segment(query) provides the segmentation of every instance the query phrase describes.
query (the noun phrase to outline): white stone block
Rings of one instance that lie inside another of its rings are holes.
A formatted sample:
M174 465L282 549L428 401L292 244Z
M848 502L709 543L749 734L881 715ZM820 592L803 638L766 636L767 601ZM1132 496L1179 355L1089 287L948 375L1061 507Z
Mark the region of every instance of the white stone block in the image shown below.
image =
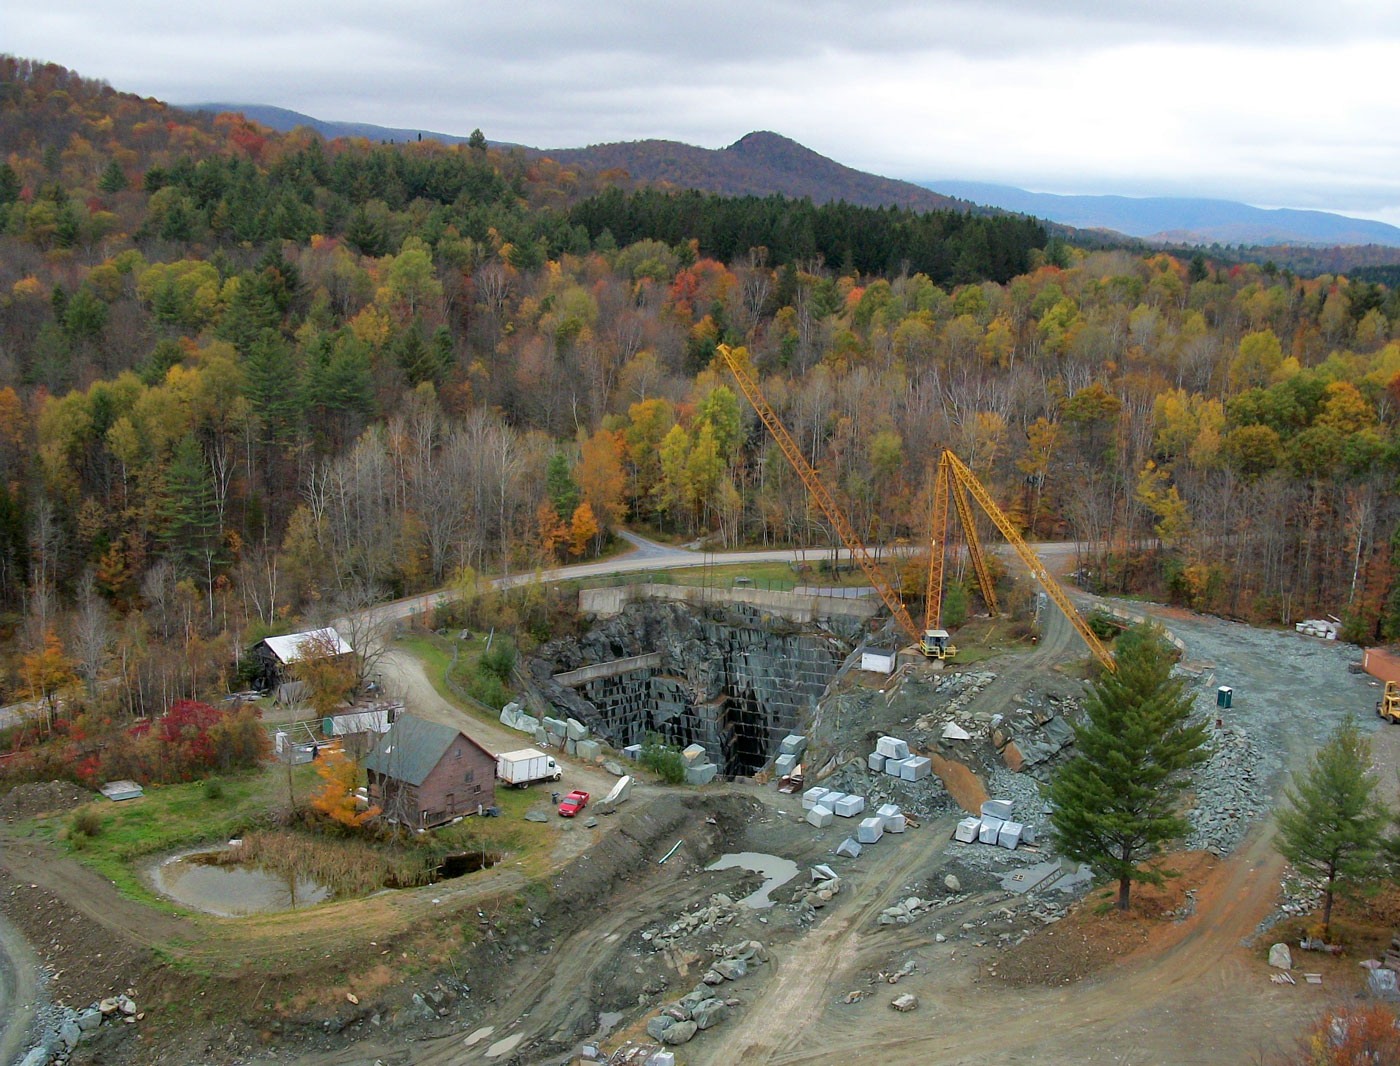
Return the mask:
M945 725L941 735L943 740L954 741L965 741L973 739L971 733L955 722L950 722Z
M887 775L898 778L901 776L901 770L904 763L904 759L889 758L887 757L885 762L884 771Z
M707 761L707 756L706 749L701 744L692 744L683 749L682 754L683 761L688 765L693 766Z
M810 810L826 797L831 790L821 786L815 786L803 792L801 799L803 809Z
M893 758L902 760L908 758L910 754L907 742L901 739L889 736L881 736L877 742L876 751L887 758Z
M859 824L857 830L857 841L862 844L872 844L879 841L884 831L883 819L877 817L872 817L862 820Z
M959 821L954 831L954 839L964 843L976 842L979 838L980 820L974 817L968 817Z
M790 754L781 754L776 757L774 764L774 773L780 777L790 775L797 764L798 755Z
M780 752L784 754L791 754L800 758L805 751L808 739L803 735L791 734L784 737L780 744Z
M1010 799L990 799L981 804L981 815L1003 820L1009 819L1013 812L1013 805Z
M844 855L853 858L859 857L861 850L861 846L854 838L848 837L837 847L836 852L839 855Z
M808 810L806 816L806 822L818 828L823 828L830 825L833 819L833 814L830 809L819 803Z
M980 843L996 845L1000 831L1004 820L984 815L980 822L979 833Z
M625 746L622 750L622 754L627 758L634 761L639 760L643 745L637 744Z
M901 764L900 775L902 780L914 782L928 778L931 774L931 761L925 757L919 756L907 759Z
M1021 823L1006 821L1002 825L997 838L997 843L1008 850L1014 850L1020 842L1023 827Z
M884 825L886 833L899 834L905 832L906 826L906 817L901 812L884 818Z
M884 772L886 761L886 757L876 752L872 752L868 757L868 768L874 772Z
M861 796L848 794L835 802L832 808L834 814L844 818L854 817L864 811L865 805L865 799Z

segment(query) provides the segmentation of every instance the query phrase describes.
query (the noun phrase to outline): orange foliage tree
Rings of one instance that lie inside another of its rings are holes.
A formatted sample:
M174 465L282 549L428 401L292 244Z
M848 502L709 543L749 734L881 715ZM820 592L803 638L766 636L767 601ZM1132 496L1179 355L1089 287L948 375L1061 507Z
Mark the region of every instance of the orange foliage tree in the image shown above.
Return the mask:
M1400 1032L1397 1028L1397 1013L1386 1004L1372 1003L1361 1007L1340 1007L1324 1012L1312 1026L1300 1037L1294 1050L1279 1061L1282 1066L1369 1066L1373 1064L1400 1062Z
M355 790L359 775L359 766L341 750L330 749L317 761L316 770L323 783L309 796L312 806L346 828L358 828L381 812L380 806L371 806L362 812L356 809Z

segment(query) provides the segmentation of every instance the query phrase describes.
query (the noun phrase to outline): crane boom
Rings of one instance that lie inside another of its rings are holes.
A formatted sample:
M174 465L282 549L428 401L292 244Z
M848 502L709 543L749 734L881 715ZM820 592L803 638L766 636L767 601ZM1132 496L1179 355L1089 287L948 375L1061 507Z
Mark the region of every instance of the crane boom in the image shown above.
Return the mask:
M968 468L951 451L945 450L943 456L948 462L955 481L967 491L985 512L1019 556L1032 575L1083 639L1097 660L1110 672L1117 672L1113 658L1074 607L1063 590L1024 541L993 499ZM975 539L975 532L968 532L969 541Z
M935 473L932 510L930 524L929 558L926 585L924 627L926 632L941 628L941 597L943 581L947 524L949 473L947 464L940 460Z
M994 587L985 560L980 539L976 533L975 516L969 503L962 480L955 477L953 481L953 498L964 532L964 539L977 577L984 601L990 614L997 615L998 609Z
M921 635L897 594L859 540L842 510L815 470L808 462L753 378L728 345L720 344L717 349L742 391L818 506L829 520L841 540L901 627L916 642L921 639Z

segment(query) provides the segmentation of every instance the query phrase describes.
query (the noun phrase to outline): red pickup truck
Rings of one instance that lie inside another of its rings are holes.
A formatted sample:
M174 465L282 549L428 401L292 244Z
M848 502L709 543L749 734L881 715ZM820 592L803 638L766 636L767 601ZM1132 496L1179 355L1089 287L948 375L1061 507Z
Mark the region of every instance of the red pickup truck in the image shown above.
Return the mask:
M571 818L586 806L589 799L589 793L579 790L573 790L562 800L558 808L559 816Z

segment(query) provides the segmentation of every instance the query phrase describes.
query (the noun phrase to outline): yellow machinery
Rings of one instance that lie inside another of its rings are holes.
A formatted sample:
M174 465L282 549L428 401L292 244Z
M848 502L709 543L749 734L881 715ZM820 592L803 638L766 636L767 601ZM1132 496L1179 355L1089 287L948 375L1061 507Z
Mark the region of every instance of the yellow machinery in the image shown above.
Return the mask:
M1114 660L1071 603L1066 595L969 468L947 449L942 452L935 476L923 628L917 628L894 588L860 542L839 504L810 464L764 396L747 361L739 359L727 345L720 344L717 350L744 394L824 515L900 626L927 657L943 660L957 654L941 624L941 612L948 511L950 499L962 525L965 543L988 611L997 613L996 596L976 529L972 502L976 503L1004 536L1036 580L1079 633L1095 657L1109 672L1116 672Z
M1393 724L1400 724L1400 686L1394 681L1386 681L1382 700L1376 703L1377 715Z

